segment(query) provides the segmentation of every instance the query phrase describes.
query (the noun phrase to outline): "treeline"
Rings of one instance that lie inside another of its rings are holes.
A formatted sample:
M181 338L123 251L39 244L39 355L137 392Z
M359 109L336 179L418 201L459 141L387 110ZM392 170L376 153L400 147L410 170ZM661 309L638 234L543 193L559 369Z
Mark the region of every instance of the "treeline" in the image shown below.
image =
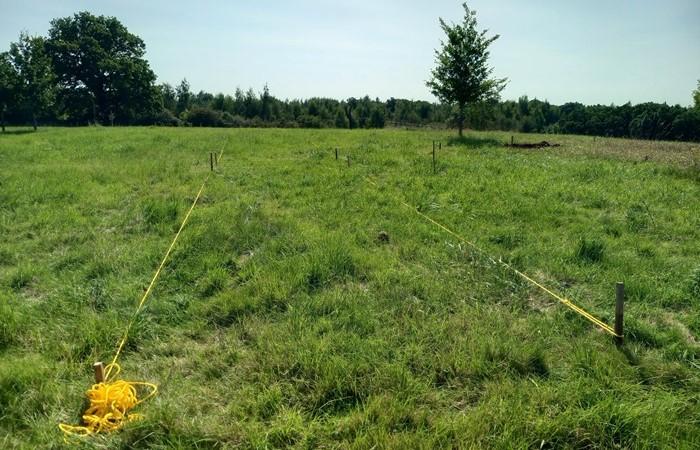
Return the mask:
M162 97L163 112L158 124L163 125L177 125L248 127L358 128L382 128L386 126L407 126L411 127L453 125L453 111L449 106L434 103L391 98L385 101L368 97L347 99L342 101L326 98L313 98L306 100L280 100L271 95L266 85L259 95L251 89L244 91L237 89L234 95L212 94L202 91L192 95L188 82L184 80L175 88L165 83L158 87ZM470 128L480 130L496 130L561 134L575 134L662 140L700 141L700 105L694 108L655 103L612 105L584 105L580 103L569 103L559 106L525 96L515 101L505 101L473 106L468 109L467 123Z
M215 95L203 91L193 94L186 79L174 88L166 83L158 86L161 95L163 111L157 123L164 125L221 126L236 127L291 127L314 128L382 128L389 125L398 125L421 126L444 123L450 117L450 107L425 101L415 101L391 98L385 102L366 96L362 98L351 98L341 101L328 98L313 98L305 100L281 100L271 95L266 85L261 93L255 93L252 88L244 92L239 87L232 96L221 93Z
M53 20L46 37L21 34L18 41L10 44L9 50L0 54L0 123L24 124L84 125L88 124L249 127L358 128L382 128L388 126L454 126L455 111L450 105L391 98L385 101L366 97L342 100L315 98L304 100L282 100L273 96L266 85L261 92L237 89L231 94L212 94L204 91L192 92L186 79L175 86L156 83L156 77L145 58L145 44L138 36L131 34L115 17L95 16L85 11L72 16ZM518 101L503 101L479 104L468 108L466 122L468 128L529 132L578 134L655 139L700 141L700 84L692 108L652 103L633 105L610 106L569 103L559 106L522 96Z
M506 101L491 105L475 107L470 110L468 119L472 127L482 129L493 129L526 132L576 134L645 139L700 141L700 104L690 108L656 103L613 105L584 105L580 103L569 103L559 106L535 99L531 100L524 96L517 101Z

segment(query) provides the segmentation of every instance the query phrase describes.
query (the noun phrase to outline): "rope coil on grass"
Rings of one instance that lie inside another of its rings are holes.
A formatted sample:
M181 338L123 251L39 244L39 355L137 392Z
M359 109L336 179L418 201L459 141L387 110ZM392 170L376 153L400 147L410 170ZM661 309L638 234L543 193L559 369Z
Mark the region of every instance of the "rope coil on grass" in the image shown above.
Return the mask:
M94 384L86 392L89 405L82 416L84 425L80 426L65 424L59 424L59 428L67 435L87 436L96 433L116 431L129 421L136 420L144 416L128 412L140 403L154 396L157 391L157 386L153 383L118 380L106 381ZM150 390L143 398L138 399L137 387L144 387ZM121 369L118 364L114 363L107 366L110 371L114 368L113 377L117 376Z

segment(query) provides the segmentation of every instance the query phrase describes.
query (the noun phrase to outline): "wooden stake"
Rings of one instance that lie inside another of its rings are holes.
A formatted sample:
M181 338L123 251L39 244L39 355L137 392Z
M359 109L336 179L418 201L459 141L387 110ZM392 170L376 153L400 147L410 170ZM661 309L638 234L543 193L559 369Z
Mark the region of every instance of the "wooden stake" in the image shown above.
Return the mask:
M623 342L623 331L624 309L624 298L625 296L624 283L619 281L616 285L616 301L615 316L614 331L618 336L615 337L615 341L617 345L621 345Z
M514 137L515 136L511 135L511 146L515 145L514 144Z
M438 142L438 150L441 150L441 142L442 141Z
M434 175L436 172L436 158L435 143L433 143L432 159L433 171Z
M210 152L210 170L213 171L214 165L214 160L213 153Z
M93 365L95 381L96 383L100 383L104 382L105 376L105 368L103 362L97 362L93 364Z
M347 159L347 164L349 168L350 166L350 157L348 154Z
M335 148L335 159L338 160L338 148Z

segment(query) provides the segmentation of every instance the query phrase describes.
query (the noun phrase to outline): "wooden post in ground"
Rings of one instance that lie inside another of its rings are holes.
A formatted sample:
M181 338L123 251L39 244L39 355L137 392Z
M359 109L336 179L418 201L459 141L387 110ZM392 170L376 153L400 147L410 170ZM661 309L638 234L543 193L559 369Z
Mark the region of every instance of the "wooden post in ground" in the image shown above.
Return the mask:
M432 158L433 174L437 173L436 172L436 150L435 141L433 141Z
M105 376L105 368L103 363L101 362L97 362L93 364L94 375L96 383L100 383L104 382Z
M210 152L210 170L213 171L214 167L214 160L213 153Z
M617 345L621 345L623 342L623 337L624 329L623 325L624 315L624 298L625 296L624 283L619 281L616 285L616 301L615 316L614 331L618 336L615 337L615 341Z
M335 148L335 159L338 160L338 148Z
M515 145L514 144L514 137L515 136L511 135L511 146Z
M348 154L347 159L347 166L350 167L350 157Z

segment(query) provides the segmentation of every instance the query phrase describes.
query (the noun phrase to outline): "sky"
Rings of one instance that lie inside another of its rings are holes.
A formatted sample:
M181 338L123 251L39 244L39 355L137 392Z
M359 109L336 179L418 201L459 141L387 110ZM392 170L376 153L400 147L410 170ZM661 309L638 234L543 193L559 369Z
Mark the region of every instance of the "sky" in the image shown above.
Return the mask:
M331 1L313 0L221 1L143 0L0 0L0 48L8 48L22 31L46 36L51 19L86 10L94 14L115 16L131 31L146 42L147 57L160 82L175 84L186 77L194 91L233 93L237 87L261 91L265 83L277 98L333 97L338 99L365 96L435 100L425 83L434 64L434 49L439 46L443 34L437 18L459 23L464 15L460 0L373 0ZM700 0L585 0L577 1L533 0L469 0L469 6L477 12L478 25L501 37L491 46L491 62L495 76L510 79L501 97L512 100L524 95L558 104L573 100L588 104L634 104L649 101L689 105L700 76Z

